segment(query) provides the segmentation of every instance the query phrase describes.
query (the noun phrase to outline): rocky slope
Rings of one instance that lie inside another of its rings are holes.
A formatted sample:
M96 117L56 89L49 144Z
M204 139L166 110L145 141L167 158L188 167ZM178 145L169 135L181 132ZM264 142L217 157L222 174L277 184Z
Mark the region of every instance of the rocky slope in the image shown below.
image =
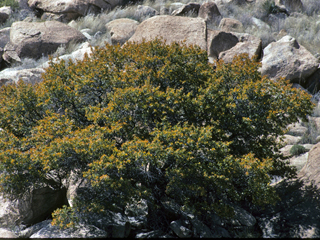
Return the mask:
M320 18L315 15L310 16L310 0L276 0L274 5L264 0L224 0L188 2L151 1L122 6L129 1L67 0L20 0L18 10L7 7L0 8L0 20L3 24L0 30L0 85L16 82L20 79L33 83L41 81L41 75L47 65L48 54L64 59L82 59L85 53L90 54L91 47L105 43L125 45L127 41L140 41L161 37L169 43L184 41L188 44L197 45L208 52L209 61L220 59L229 62L236 54L245 53L261 62L261 73L275 80L280 77L290 80L294 87L300 87L313 94L316 103L318 99L317 93L320 89L320 70L317 52L312 52L310 46L303 46L297 37L289 34L288 24L309 17L313 17L314 25L307 26L316 28L314 39L319 38ZM146 229L147 208L143 200L135 206L128 206L124 214L110 212L109 219L97 219L95 225L82 225L72 230L59 230L51 225L47 218L54 209L65 204L72 204L72 199L83 182L73 182L71 178L66 188L58 192L45 188L35 190L23 199L12 201L0 198L0 237L29 237L33 238L52 237L134 237L142 238L155 237L245 237L249 236L262 237L319 237L320 221L318 193L319 178L318 161L320 122L316 108L314 116L310 116L310 123L298 123L292 126L285 138L286 146L281 149L298 171L298 178L294 181L281 180L274 183L283 198L277 205L264 210L260 209L252 210L237 208L234 219L221 219L213 213L208 225L203 223L194 216L182 211L170 200L164 203L172 220L169 233L164 233L159 230L153 231ZM257 11L248 19L236 19L237 14L242 8ZM297 144L304 146L305 152L299 155L290 150ZM274 23L287 23L287 28L273 32ZM263 32L271 33L272 37L260 38Z

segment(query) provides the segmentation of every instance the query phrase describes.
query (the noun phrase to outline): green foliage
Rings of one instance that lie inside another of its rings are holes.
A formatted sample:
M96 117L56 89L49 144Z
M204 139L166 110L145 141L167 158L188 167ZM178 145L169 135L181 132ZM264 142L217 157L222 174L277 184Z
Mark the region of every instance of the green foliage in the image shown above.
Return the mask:
M273 175L285 177L294 175L294 169L280 159L278 137L284 135L286 126L311 113L313 106L307 93L290 87L287 82L281 79L277 82L262 77L258 70L259 64L244 55L238 56L230 63L217 62L215 67L207 61L207 53L197 48L174 43L168 46L159 40L150 42L129 43L124 47L107 45L103 48L94 47L92 55L74 63L62 61L50 64L43 76L43 82L33 86L21 83L2 88L0 94L2 113L0 117L1 136L0 149L1 190L11 195L17 195L32 187L48 185L54 188L62 187L62 180L68 177L72 172L87 179L89 186L81 190L74 201L73 207L58 210L53 214L55 225L72 226L77 218L85 218L92 213L103 214L118 207L122 208L133 199L145 199L153 209L161 209L163 199L170 198L196 213L204 214L209 210L223 216L233 215L232 204L244 203L263 206L274 202L278 199L273 188L269 185Z
M6 6L10 6L13 10L19 8L19 2L15 0L0 0L0 7Z
M272 14L279 13L279 7L275 4L274 0L267 0L263 3L263 7L265 11L269 14Z
M290 150L290 154L295 156L298 155L302 154L308 151L304 146L297 144L296 144L292 146Z

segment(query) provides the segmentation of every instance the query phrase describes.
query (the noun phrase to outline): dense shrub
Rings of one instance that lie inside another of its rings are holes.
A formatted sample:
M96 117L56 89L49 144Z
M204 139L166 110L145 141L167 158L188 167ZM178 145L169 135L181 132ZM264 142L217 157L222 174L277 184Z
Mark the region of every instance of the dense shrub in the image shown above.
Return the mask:
M274 0L267 0L263 3L263 7L268 14L274 14L279 13L279 7L275 4Z
M43 82L33 86L21 82L17 85L4 86L0 90L0 105L2 112L0 119L0 131L1 191L16 197L32 187L48 185L54 188L62 188L62 181L72 172L88 179L92 187L83 188L75 200L72 208L62 208L54 213L54 223L70 226L79 215L84 220L93 212L103 214L116 206L121 208L134 199L147 199L149 208L154 213L162 209L162 200L169 197L195 213L205 214L209 210L223 216L232 216L232 204L243 202L255 205L273 204L277 199L274 189L269 185L273 175L285 177L294 175L294 169L280 159L278 137L284 135L286 126L311 113L312 105L309 95L298 89L293 89L285 80L273 81L261 76L258 63L243 55L237 57L230 63L217 62L216 67L208 62L206 52L194 47L176 44L167 45L158 40L139 44L129 43L124 47L107 45L103 48L95 48L92 55L76 62L52 62L43 76Z
M296 144L292 146L290 150L290 154L292 155L296 155L294 156L302 154L308 151L304 146L297 144Z

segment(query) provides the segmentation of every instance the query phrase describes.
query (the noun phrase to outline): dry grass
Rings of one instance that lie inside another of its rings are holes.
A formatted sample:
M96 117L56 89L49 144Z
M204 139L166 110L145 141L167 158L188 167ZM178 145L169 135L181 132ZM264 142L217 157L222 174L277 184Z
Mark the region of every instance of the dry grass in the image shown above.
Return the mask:
M308 16L313 16L319 14L320 14L320 1L318 0L302 0L304 7L303 12Z

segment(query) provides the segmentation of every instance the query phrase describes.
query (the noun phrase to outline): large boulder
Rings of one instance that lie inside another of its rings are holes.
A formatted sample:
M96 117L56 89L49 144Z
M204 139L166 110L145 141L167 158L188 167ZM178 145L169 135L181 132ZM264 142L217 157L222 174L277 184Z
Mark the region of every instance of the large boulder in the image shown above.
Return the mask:
M219 24L222 18L222 16L215 2L207 2L207 3L203 3L200 7L198 15L198 17L202 18L207 22L207 26L210 27L211 25L215 26Z
M124 0L107 0L109 1L101 0L58 0L29 0L28 3L31 9L37 12L41 15L41 13L45 13L44 19L51 16L57 20L65 21L66 22L76 18L84 16L90 13L100 13L102 10L111 9L122 4Z
M144 40L148 41L152 40L156 38L161 38L169 44L173 42L182 42L185 40L187 45L196 45L205 50L207 49L206 36L206 24L204 20L199 18L194 18L175 16L155 16L144 21L138 26L134 34L128 41L138 42L142 42Z
M225 62L231 62L236 55L244 53L248 54L249 57L252 58L254 57L257 61L261 56L262 48L262 41L261 39L249 34L233 33L236 37L237 36L239 41L236 44L236 45L229 49L220 53L219 55L219 59L221 59Z
M65 204L67 204L66 197L66 189L56 190L46 187L43 188L34 190L30 193L26 194L23 198L12 200L7 199L0 195L0 226L5 227L11 227L14 225L19 225L23 224L27 225L36 223L42 221L48 217L50 217L52 212L56 209L61 207Z
M260 58L262 49L262 43L261 39L249 34L232 32L228 32L215 30L207 30L207 51L210 59L214 60L221 59L226 62L231 62L234 57L239 54L246 53L251 58L255 56L256 60Z
M215 30L207 30L207 50L209 57L209 58L213 58L215 60L219 58L220 53L230 49L236 45L239 41L238 37L234 34L230 32L227 32Z
M123 44L133 35L137 28L139 24L139 22L131 19L125 18L120 18L122 19L117 19L109 22L106 24L106 28L109 32L111 36L111 42L113 45L118 44L122 45Z
M37 22L18 22L14 22L11 27L10 32L10 42L6 46L4 50L3 59L12 64L12 59L19 62L19 59L27 57L30 58L39 58L44 55L52 53L57 50L60 45L67 45L71 42L76 43L81 42L86 40L86 38L82 33L75 29L63 23L55 21Z
M263 51L262 67L260 68L262 75L266 75L270 78L275 80L281 77L283 77L289 80L294 83L298 83L303 86L305 85L305 79L315 72L319 68L319 63L317 59L305 48L298 43L295 38L291 37L287 35L279 40L280 41L270 43Z
M53 220L49 220L49 219L32 225L19 231L19 238L31 238L29 237L36 233L43 228L44 228Z
M320 185L320 142L313 146L313 148L309 151L308 155L308 159L306 163L299 173L299 177L308 182L313 182L319 189Z

